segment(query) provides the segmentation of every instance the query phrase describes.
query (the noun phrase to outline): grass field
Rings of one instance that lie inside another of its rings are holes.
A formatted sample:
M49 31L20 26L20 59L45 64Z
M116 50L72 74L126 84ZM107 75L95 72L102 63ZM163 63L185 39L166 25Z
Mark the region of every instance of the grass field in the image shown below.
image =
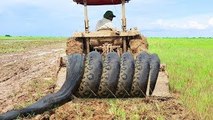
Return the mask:
M196 113L203 119L213 119L213 89L213 38L149 38L149 43L151 52L158 53L162 63L166 63L170 81L170 87L173 92L179 92L181 101L191 110Z
M31 48L35 48L40 46L44 46L45 45L50 44L54 45L56 43L61 42L66 40L66 38L58 37L29 37L25 36L21 37L22 36L18 37L10 37L0 36L0 54L5 53L19 52L23 51L28 50Z
M150 52L152 53L154 52L158 54L161 60L161 63L165 63L167 66L167 70L169 74L170 84L170 88L173 93L178 93L179 97L183 104L193 112L203 119L213 119L213 84L213 42L213 38L148 38ZM26 50L29 48L36 47L47 44L54 44L58 42L63 42L67 38L39 37L0 37L0 54L4 53L8 53L22 51ZM113 114L119 114L120 118L125 118L126 114L123 109L119 109L115 106L120 102L116 100L112 100L108 102L112 107L108 110ZM161 117L159 115L159 120Z

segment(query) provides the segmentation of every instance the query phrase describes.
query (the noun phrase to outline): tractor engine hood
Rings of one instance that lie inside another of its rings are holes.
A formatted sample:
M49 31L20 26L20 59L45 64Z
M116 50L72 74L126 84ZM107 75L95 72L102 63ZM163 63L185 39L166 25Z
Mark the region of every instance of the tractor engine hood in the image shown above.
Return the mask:
M122 0L72 0L78 4L80 4L84 5L84 1L86 1L86 4L89 5L112 5L121 4L122 2ZM125 2L129 2L131 0L125 0Z

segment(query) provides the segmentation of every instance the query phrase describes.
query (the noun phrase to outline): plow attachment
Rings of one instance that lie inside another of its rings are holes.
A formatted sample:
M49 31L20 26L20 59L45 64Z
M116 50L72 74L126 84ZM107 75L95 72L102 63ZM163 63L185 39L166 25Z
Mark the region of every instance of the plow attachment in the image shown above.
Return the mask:
M63 85L58 92L45 96L35 103L23 109L10 111L1 115L0 116L0 120L9 120L14 119L18 117L25 117L29 115L34 115L39 114L64 104L72 100L74 95L81 98L124 98L141 97L145 97L147 92L147 88L149 88L149 95L151 95L154 90L160 68L160 60L156 54L149 54L145 52L140 53L134 60L133 56L128 52L124 53L120 58L117 53L113 52L109 53L103 57L99 52L94 51L89 53L86 57L80 54L73 54L68 56L67 59L66 69L67 67L66 79ZM150 81L150 84L147 82Z

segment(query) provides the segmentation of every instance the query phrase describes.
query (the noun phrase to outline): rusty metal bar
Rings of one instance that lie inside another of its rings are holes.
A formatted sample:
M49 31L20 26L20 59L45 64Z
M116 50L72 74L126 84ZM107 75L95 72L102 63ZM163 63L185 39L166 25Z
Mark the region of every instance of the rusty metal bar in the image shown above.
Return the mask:
M86 40L86 44L87 54L89 54L90 50L90 41L88 37Z
M85 21L84 19L85 25L85 32L88 33L89 33L89 22L88 17L87 4L87 0L84 0L84 13Z
M126 37L124 37L123 40L123 53L126 52L127 52L127 44Z
M125 5L125 0L122 0L122 29L125 33L126 29L126 18Z

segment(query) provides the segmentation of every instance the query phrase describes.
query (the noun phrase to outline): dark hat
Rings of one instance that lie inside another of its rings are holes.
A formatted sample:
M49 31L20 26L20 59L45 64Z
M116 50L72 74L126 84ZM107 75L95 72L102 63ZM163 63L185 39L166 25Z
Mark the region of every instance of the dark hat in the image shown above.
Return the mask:
M109 10L105 12L104 17L104 18L108 19L111 18L116 17L113 13L113 12Z

